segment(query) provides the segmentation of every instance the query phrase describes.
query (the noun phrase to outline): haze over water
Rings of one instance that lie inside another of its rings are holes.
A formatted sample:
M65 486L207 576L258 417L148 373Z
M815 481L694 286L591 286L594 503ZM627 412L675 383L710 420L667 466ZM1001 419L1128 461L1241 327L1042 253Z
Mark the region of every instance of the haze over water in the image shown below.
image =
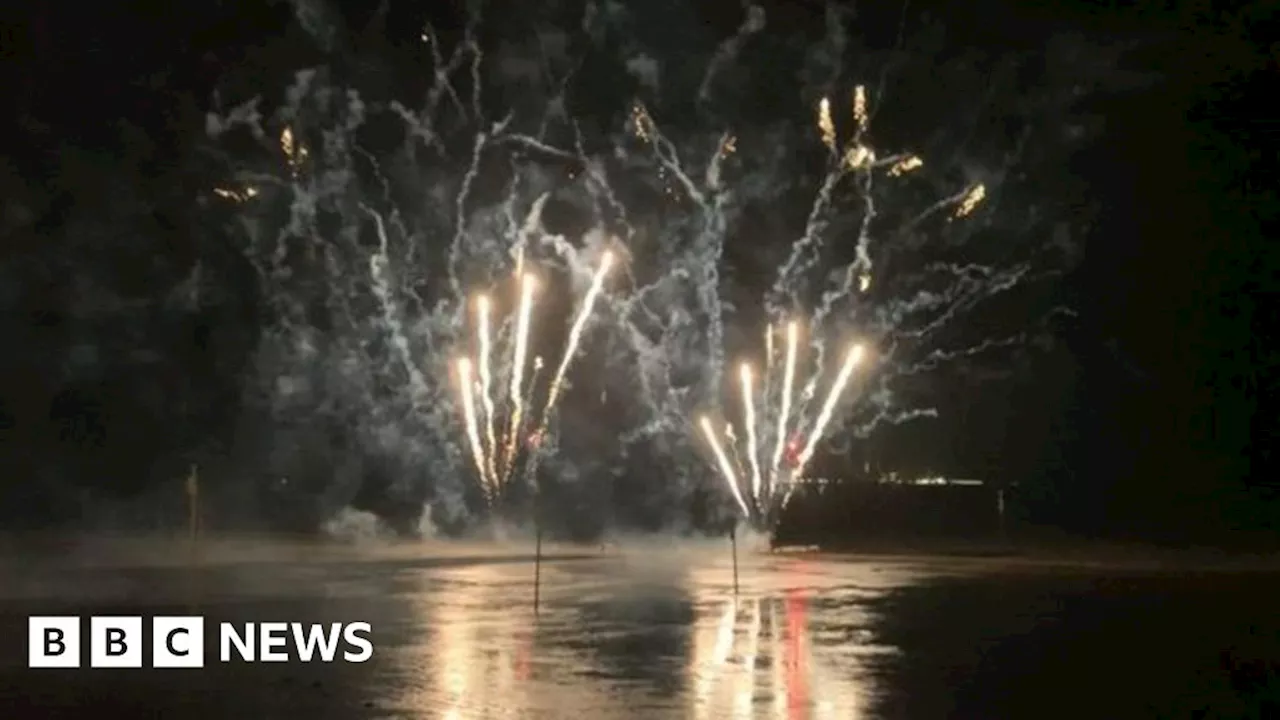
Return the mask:
M400 551L359 557L259 558L253 562L210 562L196 570L158 562L128 570L93 564L6 572L0 622L5 638L23 638L27 614L201 614L215 621L371 622L376 655L368 664L219 664L211 641L205 670L26 670L25 649L13 644L0 667L0 707L12 708L15 717L96 717L119 712L181 717L326 718L841 718L1024 717L1263 717L1274 710L1280 682L1266 659L1280 657L1280 623L1272 609L1280 576L1260 573L1188 573L1060 568L998 561L842 560L742 553L736 599L728 552L664 547L557 556L543 565L540 612L533 612L533 567L524 554L414 556Z

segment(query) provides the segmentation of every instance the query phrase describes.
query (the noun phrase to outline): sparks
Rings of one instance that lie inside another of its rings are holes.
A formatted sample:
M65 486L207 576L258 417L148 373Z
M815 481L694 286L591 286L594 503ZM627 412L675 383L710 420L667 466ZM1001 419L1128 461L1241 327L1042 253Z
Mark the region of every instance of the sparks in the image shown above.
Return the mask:
M985 198L986 192L985 185L979 184L970 189L965 195L963 199L953 215L954 218L961 218L966 216L973 212L976 208Z
M830 100L824 97L820 102L818 112L818 127L823 144L833 153L837 151L836 144L837 140L835 128L831 113Z
M756 425L755 400L753 386L753 375L749 364L744 362L741 366L740 377L742 385L742 393L744 412L744 420L747 432L748 451L748 460L752 473L752 497L758 503L760 499L762 474L760 468Z
M524 410L523 383L528 347L528 340L536 282L532 274L526 274L522 277L521 288L521 296L517 318L516 333L513 353L510 398L512 409L506 456L503 461L500 473L504 483L508 480L512 472L517 451L517 441L522 427Z
M264 146L272 164L228 146L233 171L207 199L240 217L249 242L240 243L272 301L275 355L303 372L320 346L354 389L345 391L380 437L396 434L447 494L459 467L494 506L512 476L536 477L536 464L558 450L552 426L575 383L570 373L602 304L612 324L610 374L633 373L617 385L635 389L636 418L619 441L624 447L700 426L743 513L765 517L793 488L825 437L836 432L862 355L823 342L822 332L847 327L884 347L876 362L895 359L870 399L878 413L852 431L862 438L893 408L893 377L989 347L930 348L944 325L981 299L1036 275L1032 259L1004 269L949 249L967 240L960 231L948 240L947 259L915 275L881 249L882 239L898 239L914 250L937 221L974 214L990 190L981 184L954 187L922 212L900 207L882 192L896 185L924 191L926 183L883 182L925 166L909 149L881 147L870 138L871 94L861 78L805 102L799 121L823 143L825 167L807 215L763 300L766 354L732 369L727 361L731 274L722 268L725 246L752 204L779 197L771 185L793 184L753 156L778 153L777 172L793 166L787 147L762 148L759 132L735 136L733 108L714 108L722 74L747 35L724 44L704 76L698 103L725 125L680 137L660 125L661 96L648 58L631 70L655 86L643 94L653 105L624 101L619 127L582 137L566 99L581 89L569 72L546 99L536 135L489 103L479 80L487 73L479 16L470 12L463 42L440 43L430 26L419 33L432 70L420 108L331 84L324 73L297 73L277 112L265 117L252 102L206 116L207 133L220 137L239 127ZM584 274L579 249L545 230L541 205L557 183L593 204L598 225L638 241L625 297L609 298L603 286L615 257L603 252ZM549 247L584 280L570 317L538 317L561 305L542 298L538 255ZM635 169L637 181L666 196L661 217L627 199ZM375 107L406 141L368 146L361 135L384 132L369 123ZM708 391L727 393L712 421L689 422ZM491 287L467 287L467 277L486 277L500 257L509 275ZM309 323L311 307L328 309L333 342L318 346L327 331ZM825 282L805 277L834 256L841 260ZM745 34L763 27L764 11L751 5ZM442 263L428 246L436 235L450 241ZM419 148L469 166L425 163ZM950 175L958 161L950 153L939 158L939 178ZM804 303L814 303L810 319L791 315ZM563 347L541 347L567 329ZM556 353L543 381L543 351ZM263 372L281 375L274 361Z
M869 123L869 117L867 111L867 103L865 87L862 85L855 86L853 101L853 115L860 134L866 131Z
M790 417L798 344L799 327L797 321L790 321L787 326L786 350L779 422L779 426L776 432L777 444L770 470L771 483L778 470L782 459L784 441Z
M795 408L795 383L797 374L801 325L797 320L787 322L780 394L776 411L769 406L770 395L756 392L756 378L749 363L741 363L738 376L742 410L741 426L746 432L745 448L738 443L732 422L726 425L725 436L730 448L723 447L705 416L700 421L703 433L711 446L722 475L747 518L763 524L772 521L784 504L835 416L835 410L864 354L861 344L854 344L845 357L813 423L807 423L802 408L799 414ZM758 439L761 427L774 443L767 462L763 464ZM815 370L802 395L814 393L823 374L820 367ZM770 331L766 336L766 353L772 353ZM766 404L763 410L756 405L758 397ZM751 473L749 484L744 475Z
M243 203L257 196L258 192L256 188L250 186L242 189L226 188L214 188L213 192L219 197L237 203Z
M603 291L605 279L614 262L613 253L605 252L568 334L561 360L551 381L546 404L538 415L530 413L544 358L536 355L529 364L530 347L537 281L532 273L522 271L525 265L522 253L518 259L519 294L511 343L509 370L501 371L509 379L505 404L500 404L493 391L495 350L494 345L495 324L492 297L488 294L478 294L475 300L475 329L479 355L478 378L474 377L472 361L466 357L457 363L460 379L469 392L463 392L464 430L473 449L479 482L490 505L501 501L520 465L525 476L536 472L536 458L548 445L548 422L565 385L572 362L578 353L589 321ZM481 398L478 409L474 398L477 394ZM531 428L527 420L531 416L535 422ZM498 429L505 419L505 427L500 434Z
M809 435L808 443L800 453L797 461L798 467L794 472L798 475L810 459L827 426L831 420L833 411L851 376L854 369L861 360L863 353L862 345L854 345L848 353L835 382L827 396L820 413Z
M603 256L600 266L595 274L580 311L572 327L566 344L565 353L553 379L539 432L546 427L550 416L559 398L567 371L577 351L585 328L595 303L603 288L605 278L612 264L612 254L607 252Z
M919 168L923 166L923 160L913 154L895 163L888 172L889 175L895 177L900 176Z
M751 513L739 489L736 474L722 446L719 441L709 418L703 416L700 420L700 425L722 473L728 484L734 497L745 516Z
M484 458L484 452L478 429L474 396L475 389L472 374L472 364L469 358L460 358L456 364L458 372L460 391L463 405L465 429L477 470L482 478L486 477L486 464ZM484 482L482 486L487 497L491 496L493 488Z
M480 295L477 300L477 320L479 340L480 363L479 368L482 405L484 411L485 437L486 441L485 470L487 481L491 486L496 486L497 477L494 459L497 449L494 425L494 416L495 406L491 390L492 381L491 364L491 352L490 302L487 295Z

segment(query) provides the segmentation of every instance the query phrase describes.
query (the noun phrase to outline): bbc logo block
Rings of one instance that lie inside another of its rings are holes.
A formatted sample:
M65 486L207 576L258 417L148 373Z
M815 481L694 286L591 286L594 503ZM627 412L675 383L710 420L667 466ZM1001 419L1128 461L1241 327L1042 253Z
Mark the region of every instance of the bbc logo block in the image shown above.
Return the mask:
M152 625L152 666L159 668L198 668L204 666L204 620L200 617L154 617Z
M88 618L88 638L82 637L82 618L73 616L29 617L28 630L28 665L32 668L79 668L82 663L82 649L88 648L88 666L98 668L140 668L144 666L144 619L140 617L124 617L98 616ZM150 646L151 666L159 668L199 668L204 666L204 619L200 617L153 617L151 621Z
M91 667L131 668L142 668L142 617L91 617L90 622L89 647Z
M205 666L206 632L204 617L158 616L148 619L132 616L96 616L85 619L71 616L29 617L28 644L29 668L80 668L87 659L87 666L95 668L142 668L148 661L151 668L201 668ZM373 656L372 629L368 622L332 623L265 622L230 623L218 623L215 643L217 659L222 663L331 662L364 663Z
M29 617L28 643L29 667L36 668L76 668L80 666L80 618L73 616L58 616L54 617Z

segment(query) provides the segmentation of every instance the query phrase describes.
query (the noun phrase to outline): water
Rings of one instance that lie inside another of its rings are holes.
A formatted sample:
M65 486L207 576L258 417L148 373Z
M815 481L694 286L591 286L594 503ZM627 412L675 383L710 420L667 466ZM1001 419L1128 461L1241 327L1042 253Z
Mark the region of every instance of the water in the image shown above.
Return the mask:
M220 664L213 653L205 670L26 670L22 642L12 640L0 670L0 705L6 717L172 716L194 718L709 718L1276 717L1280 677L1266 661L1280 659L1280 620L1274 610L1280 576L1259 572L1174 573L1062 568L988 561L839 560L781 556L743 556L736 598L729 559L723 552L663 548L558 557L544 564L539 613L532 608L532 568L526 556L449 557L275 558L254 562L216 563L195 571L158 563L132 569L88 566L8 569L0 612L0 633L7 638L25 638L25 615L33 613L203 614L214 621L369 621L374 629L375 656L368 664Z

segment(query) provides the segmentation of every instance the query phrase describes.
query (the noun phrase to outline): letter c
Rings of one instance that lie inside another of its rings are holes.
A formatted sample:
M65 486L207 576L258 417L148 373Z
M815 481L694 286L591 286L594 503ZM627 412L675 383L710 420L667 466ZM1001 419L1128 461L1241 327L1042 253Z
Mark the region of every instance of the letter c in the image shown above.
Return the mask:
M180 657L184 657L190 654L190 649L178 650L174 643L174 637L180 634L185 635L189 635L189 630L185 628L175 628L166 635L166 647L170 654Z

